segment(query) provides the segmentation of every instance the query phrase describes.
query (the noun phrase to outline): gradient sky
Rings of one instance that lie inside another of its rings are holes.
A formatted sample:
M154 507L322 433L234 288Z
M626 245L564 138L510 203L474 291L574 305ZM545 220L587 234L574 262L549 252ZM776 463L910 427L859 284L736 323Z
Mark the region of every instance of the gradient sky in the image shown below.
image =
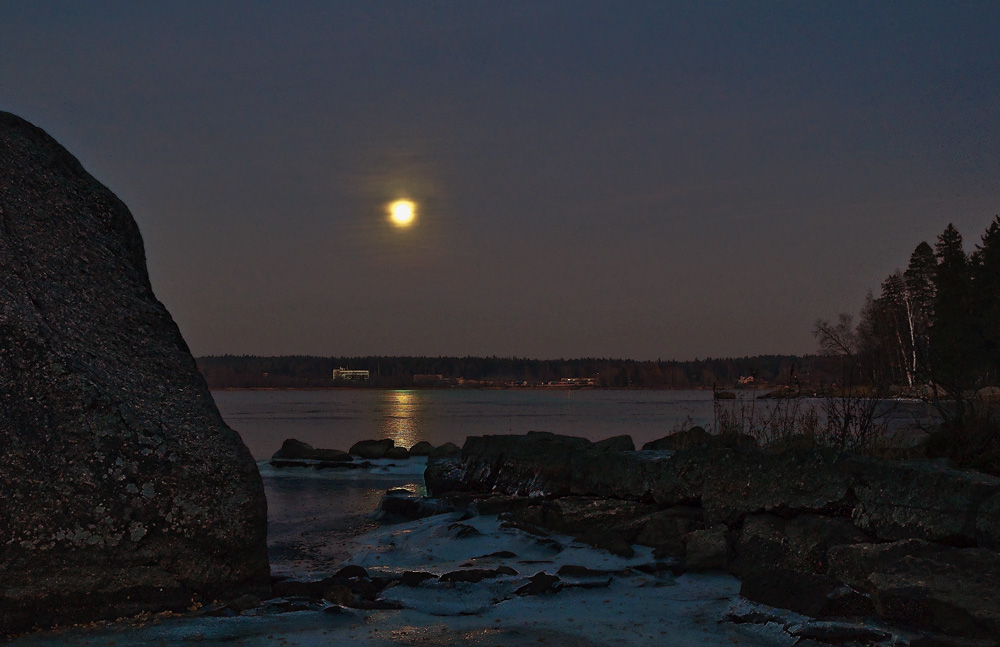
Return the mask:
M663 359L813 352L812 321L857 309L887 274L905 265L912 249L954 221L971 249L1000 207L1000 3L994 2L345 2L0 2L0 109L16 113L48 131L129 206L143 233L154 291L172 313L194 354L465 355ZM396 231L386 220L385 203L404 196L419 204L416 226Z

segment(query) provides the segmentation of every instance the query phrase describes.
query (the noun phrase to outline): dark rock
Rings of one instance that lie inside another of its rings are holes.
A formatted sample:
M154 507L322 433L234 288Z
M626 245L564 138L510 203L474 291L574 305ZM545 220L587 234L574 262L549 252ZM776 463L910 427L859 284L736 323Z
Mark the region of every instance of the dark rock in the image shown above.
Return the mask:
M462 459L445 465L430 464L424 478L434 494L451 489L474 490L510 495L555 497L573 495L584 495L625 499L636 501L648 499L652 491L662 491L664 499L692 501L700 496L700 482L691 486L683 480L687 472L671 464L669 456L636 452L602 452L593 450L591 442L582 439L535 432L524 436L510 435L470 437L462 450Z
M1000 493L1000 478L951 469L927 461L903 463L868 460L858 462L862 469L854 490L858 500L853 520L857 526L871 532L880 539L892 541L912 537L961 546L975 546L977 539L977 525L983 525L978 513L981 505Z
M610 452L635 451L635 446L633 440L629 435L621 435L606 439L593 443L591 447L594 451L601 452Z
M507 550L503 550L473 558L477 560L482 559L505 559L518 558L517 554Z
M826 516L811 514L802 514L789 521L785 529L791 554L804 561L806 566L819 573L826 573L829 565L828 554L830 549L835 546L856 544L869 542L872 538L869 534L857 528L847 518Z
M747 515L737 535L735 543L735 557L729 569L737 576L747 572L766 570L776 566L818 573L826 573L828 568L828 551L833 546L866 542L872 540L870 536L855 527L849 520L844 518L805 514L790 520L770 514Z
M413 445L409 450L409 454L412 456L429 456L433 451L436 448L427 441L421 441Z
M892 638L892 634L886 631L845 622L820 622L814 621L787 627L785 632L794 637L800 639L810 639L825 643L842 644L846 643L867 645L885 642Z
M912 539L878 545L862 544L832 548L830 552L830 573L861 591L869 593L879 616L890 622L929 631L975 638L988 638L1000 635L1000 555L992 551L976 548L954 548Z
M369 578L367 571L363 567L356 565L349 565L342 568L336 572L335 576L341 578Z
M833 577L778 566L768 569L744 574L741 584L740 595L752 601L771 606L787 609L812 617L871 616L874 612L871 603L865 596L845 586Z
M933 559L945 550L945 547L929 543L923 540L911 539L888 543L863 543L833 547L829 552L829 574L859 590L869 592L873 589L869 579L870 575L880 570L896 570L906 557L915 557L923 559Z
M432 573L415 571L405 571L399 581L399 584L410 587L414 587L427 580L436 578L437 576Z
M804 560L790 549L785 531L788 519L771 514L753 514L746 517L736 534L734 545L734 556L729 569L735 576L742 577L753 572L767 571L771 568L779 566L801 570L812 570L806 568Z
M266 501L257 468L242 440L223 421L176 325L151 290L140 232L126 206L84 170L77 160L45 133L13 115L0 112L0 446L4 454L0 472L0 635L29 628L189 607L193 602L267 594L269 575L266 547Z
M398 610L404 608L399 601L377 599L375 600L357 600L353 608L361 610Z
M962 638L937 634L927 634L909 639L909 647L1000 647L1000 640L996 639L974 639Z
M879 616L890 622L926 630L975 638L995 638L1000 635L1000 580L992 573L971 569L958 570L940 562L910 558L904 561L905 568L899 568L896 572L876 573L868 577L873 589L872 598Z
M976 537L978 546L1000 552L1000 493L984 501L979 507L976 524Z
M724 570L728 567L730 552L728 536L726 527L722 525L717 525L706 529L693 531L685 539L686 549L684 566L685 570L695 572L719 570Z
M458 456L462 451L462 449L453 443L447 442L429 452L428 456L434 458L441 458L454 456Z
M680 431L659 439L645 443L642 447L643 450L671 450L688 449L709 444L713 441L713 436L700 426L695 426L685 431Z
M482 536L482 533L474 527L467 524L459 523L455 523L448 526L447 529L449 536L455 539L469 538Z
M380 459L385 458L388 450L394 446L394 441L391 439L384 439L380 440L363 440L356 443L349 448L349 454L366 459Z
M574 577L578 578L589 577L603 577L612 573L609 571L592 569L582 566L566 564L560 567L556 574L563 577Z
M620 556L627 558L632 558L635 554L630 541L620 533L610 530L592 529L584 532L574 537L574 540L611 553Z
M566 589L580 589L589 590L601 588L609 588L613 580L612 576L601 579L570 582L564 582L560 584L559 590Z
M478 583L485 579L494 579L506 575L518 575L517 571L507 566L501 566L494 569L468 569L449 572L440 576L439 581L444 582L463 582Z
M676 432L663 438L648 442L643 445L643 450L669 451L688 450L702 448L725 449L724 448L753 450L758 448L756 440L745 434L732 434L712 435L699 425L684 431Z
M410 521L453 511L451 506L439 500L395 495L387 495L382 497L378 511L380 519L387 523L399 523L405 521Z
M278 460L310 460L334 462L349 462L355 460L349 453L334 449L317 449L306 443L293 439L286 439L282 446L272 457L272 465Z
M637 518L634 523L640 527L639 532L635 535L634 542L640 545L656 548L659 554L680 557L685 555L685 543L684 538L692 531L705 529L702 512L700 508L689 506L675 506L664 510L658 511Z
M325 601L347 607L351 607L356 604L356 600L354 594L349 587L342 585L334 585L326 588L322 596Z
M477 483L469 482L464 479L465 469L459 458L453 457L436 458L430 457L424 470L424 481L429 493L435 497L454 492L471 491L477 491L481 489Z
M560 581L560 577L543 572L539 572L530 578L529 582L516 590L515 594L520 596L537 595L552 591L556 591L555 587Z
M729 391L715 391L713 394L713 399L718 400L735 400L737 397L735 392Z
M385 458L393 460L404 460L409 459L410 453L408 450L402 447L390 447L385 454Z
M543 501L542 499L530 497L508 496L500 495L502 496L493 496L476 500L475 508L477 512L482 515L498 515L502 513L540 505Z
M703 465L704 481L702 500L707 523L738 523L746 514L777 511L814 512L848 514L853 509L852 488L855 482L856 464L848 457L826 449L806 452L790 452L780 455L751 451L727 451L717 453Z

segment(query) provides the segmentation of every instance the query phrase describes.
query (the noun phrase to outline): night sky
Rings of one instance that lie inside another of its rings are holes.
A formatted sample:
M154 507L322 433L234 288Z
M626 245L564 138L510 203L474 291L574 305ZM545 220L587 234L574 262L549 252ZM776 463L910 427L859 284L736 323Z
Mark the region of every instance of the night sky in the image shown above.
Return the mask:
M16 113L48 131L129 206L143 233L154 290L173 315L195 355L225 354L585 356L678 359L815 351L812 322L858 308L888 273L905 266L913 248L955 222L971 249L1000 207L1000 3L996 2L288 2L0 2L0 109ZM416 203L416 218L410 227L392 226L385 205L401 197Z

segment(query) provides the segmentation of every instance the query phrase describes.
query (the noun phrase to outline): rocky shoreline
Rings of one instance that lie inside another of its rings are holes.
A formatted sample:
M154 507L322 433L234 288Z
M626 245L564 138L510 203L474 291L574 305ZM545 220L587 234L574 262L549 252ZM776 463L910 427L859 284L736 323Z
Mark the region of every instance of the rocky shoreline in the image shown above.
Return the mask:
M938 462L879 460L817 448L773 453L755 448L747 439L713 437L696 428L647 445L647 449L635 452L625 437L594 444L584 439L543 433L468 438L460 455L430 459L424 477L434 501L388 496L383 502L383 513L413 518L454 509L499 516L504 525L541 536L556 532L619 555L631 556L634 545L651 547L665 568L678 572L724 571L741 578L741 597L815 618L854 621L873 620L920 633L911 645L996 645L1000 626L1000 478L950 468ZM752 614L731 619L738 622L768 621Z

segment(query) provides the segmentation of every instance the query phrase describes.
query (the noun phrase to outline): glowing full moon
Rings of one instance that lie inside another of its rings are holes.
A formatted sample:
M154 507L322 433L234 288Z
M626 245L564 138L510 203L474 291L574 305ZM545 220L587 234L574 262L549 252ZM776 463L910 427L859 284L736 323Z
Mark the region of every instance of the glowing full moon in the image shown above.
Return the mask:
M392 223L399 227L405 227L409 226L413 223L415 218L416 206L414 202L407 200L397 200L389 205L389 212Z

